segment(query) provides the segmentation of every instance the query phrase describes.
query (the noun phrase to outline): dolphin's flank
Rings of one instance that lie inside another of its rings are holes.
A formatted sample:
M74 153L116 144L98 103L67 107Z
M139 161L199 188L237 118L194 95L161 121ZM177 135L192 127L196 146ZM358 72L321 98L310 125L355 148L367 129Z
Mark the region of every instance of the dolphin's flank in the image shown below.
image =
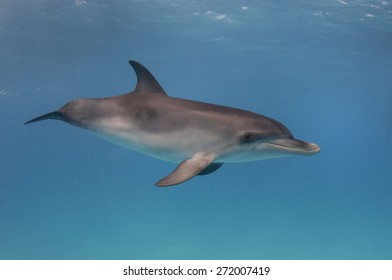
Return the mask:
M128 61L137 74L137 85L132 92L116 96L104 98L87 98L71 101L56 111L48 113L30 120L26 124L48 119L55 119L64 121L73 125L93 132L111 142L163 160L179 163L176 169L171 173L157 182L156 186L169 186L182 183L197 175L204 175L214 172L227 162L245 162L294 155L312 155L319 152L320 148L315 144L295 139L289 130L282 124L275 120L249 111L217 105L172 97L168 96L152 74L142 65L135 61Z

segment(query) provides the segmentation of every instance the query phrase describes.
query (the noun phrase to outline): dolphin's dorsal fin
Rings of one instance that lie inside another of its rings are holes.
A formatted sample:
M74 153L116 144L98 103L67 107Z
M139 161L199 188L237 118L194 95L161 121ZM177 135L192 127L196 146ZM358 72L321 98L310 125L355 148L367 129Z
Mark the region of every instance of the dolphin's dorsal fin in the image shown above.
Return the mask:
M154 77L149 70L148 70L141 64L135 61L130 60L132 61L128 61L133 68L136 73L137 77L137 83L136 87L134 91L142 92L150 94L160 94L167 95L160 85Z

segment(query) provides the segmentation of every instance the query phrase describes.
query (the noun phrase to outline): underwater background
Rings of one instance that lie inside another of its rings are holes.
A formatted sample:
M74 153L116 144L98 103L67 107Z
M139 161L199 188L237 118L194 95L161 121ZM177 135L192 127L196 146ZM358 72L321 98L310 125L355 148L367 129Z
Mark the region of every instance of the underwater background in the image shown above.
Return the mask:
M392 259L392 0L312 0L208 1L164 0L158 1L0 0L0 259ZM24 126L24 121L57 109L70 100L82 97L105 97L132 91L136 83L136 76L127 61L131 59L139 61L151 71L169 95L245 109L274 118L287 126L296 138L316 143L322 148L320 154L310 157L292 157L237 164L226 164L218 171L207 176L198 176L179 186L158 189L153 184L171 172L176 166L112 144L82 130L59 121L47 121Z

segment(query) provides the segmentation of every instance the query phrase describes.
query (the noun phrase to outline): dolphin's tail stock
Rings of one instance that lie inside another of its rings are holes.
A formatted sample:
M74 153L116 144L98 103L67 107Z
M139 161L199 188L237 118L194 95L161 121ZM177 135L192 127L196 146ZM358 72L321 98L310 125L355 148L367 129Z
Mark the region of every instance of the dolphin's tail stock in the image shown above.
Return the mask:
M25 125L35 122L36 122L49 119L53 119L62 120L64 121L64 118L62 113L57 111L54 111L40 116L32 119L26 122Z

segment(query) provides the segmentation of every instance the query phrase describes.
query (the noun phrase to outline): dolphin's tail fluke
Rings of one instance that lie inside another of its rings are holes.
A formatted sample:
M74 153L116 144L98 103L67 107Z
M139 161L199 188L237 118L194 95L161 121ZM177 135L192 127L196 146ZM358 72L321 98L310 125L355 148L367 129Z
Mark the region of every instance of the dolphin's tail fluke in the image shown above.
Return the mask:
M50 119L64 120L63 114L61 112L55 111L40 116L32 119L26 122L25 125L28 124L39 121L43 120Z

